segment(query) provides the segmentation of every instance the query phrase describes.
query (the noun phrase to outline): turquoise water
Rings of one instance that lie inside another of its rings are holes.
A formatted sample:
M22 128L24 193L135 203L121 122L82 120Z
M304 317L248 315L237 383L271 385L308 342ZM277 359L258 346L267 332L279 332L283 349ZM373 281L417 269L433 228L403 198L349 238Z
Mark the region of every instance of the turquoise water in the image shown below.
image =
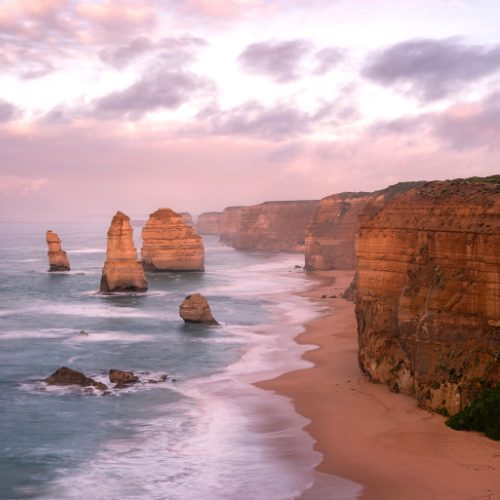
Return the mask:
M146 294L104 296L97 293L104 256L107 221L100 223L56 224L51 227L37 223L1 223L2 246L0 252L0 486L2 498L58 498L279 499L294 498L311 484L311 470L319 460L309 436L300 429L308 422L296 415L287 399L254 388L250 383L306 364L298 359L303 349L292 342L303 321L319 313L312 304L289 293L310 283L293 265L302 264L300 256L241 253L220 245L215 237L206 238L206 273L148 274L150 288ZM85 394L81 388L49 387L39 381L64 364L105 382L109 367L135 371L144 381L167 372L167 382L157 384L138 384L107 396ZM221 328L186 326L178 316L178 307L185 295L198 291L207 297ZM58 232L69 255L72 272L49 274L44 237L46 228ZM89 336L78 335L84 329Z

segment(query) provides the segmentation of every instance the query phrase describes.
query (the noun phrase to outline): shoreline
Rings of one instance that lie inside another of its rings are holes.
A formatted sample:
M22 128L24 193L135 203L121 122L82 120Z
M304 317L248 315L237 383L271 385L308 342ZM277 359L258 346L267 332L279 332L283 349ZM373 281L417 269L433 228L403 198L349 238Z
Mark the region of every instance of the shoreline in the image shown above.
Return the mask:
M304 500L332 499L331 492L321 486L321 478L327 475L336 475L364 486L360 498L367 500L420 500L424 499L485 500L500 500L500 444L474 432L457 432L446 427L442 416L419 409L415 400L409 396L391 393L386 386L370 383L359 369L357 359L357 334L353 303L339 297L351 282L353 271L328 271L309 274L318 284L298 294L314 302L322 302L330 308L326 313L304 324L304 330L294 339L298 344L312 347L301 356L303 360L310 361L314 366L289 372L272 379L255 383L257 387L289 397L297 413L309 419L310 423L305 428L315 441L314 448L324 457L316 468L317 482L299 497Z

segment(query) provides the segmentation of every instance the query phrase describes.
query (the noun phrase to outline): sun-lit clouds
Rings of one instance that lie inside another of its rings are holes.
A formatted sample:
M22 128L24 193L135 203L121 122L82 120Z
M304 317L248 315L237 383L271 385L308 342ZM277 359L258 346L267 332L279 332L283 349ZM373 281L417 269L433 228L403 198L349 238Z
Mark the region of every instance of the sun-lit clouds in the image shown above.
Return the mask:
M4 122L8 122L20 117L21 115L21 110L7 101L0 99L0 123Z
M0 195L15 196L26 197L31 193L39 191L49 184L49 180L42 178L28 178L11 175L0 176Z
M374 55L364 69L364 75L377 83L399 87L423 101L432 101L444 98L457 91L461 90L465 85L500 71L500 45L490 46L483 46L475 44L468 44L456 38L440 40L426 39L408 40L387 48Z
M339 48L335 47L327 47L320 50L315 54L316 62L315 74L322 75L330 71L340 63L344 59L345 55L345 51Z
M243 68L250 73L261 74L269 77L275 81L281 83L285 83L301 77L301 64L305 56L311 49L311 43L306 40L297 39L281 41L272 40L254 43L245 48L238 58Z

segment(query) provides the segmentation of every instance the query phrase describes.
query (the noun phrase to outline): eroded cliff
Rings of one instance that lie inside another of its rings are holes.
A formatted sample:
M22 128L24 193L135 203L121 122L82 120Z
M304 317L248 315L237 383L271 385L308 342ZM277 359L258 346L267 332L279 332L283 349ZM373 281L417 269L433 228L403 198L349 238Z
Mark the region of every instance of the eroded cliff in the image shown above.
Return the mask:
M220 235L221 231L221 224L222 212L206 212L199 215L197 220L196 227L199 234L206 235Z
M46 240L48 247L49 268L49 272L70 271L70 265L68 257L66 252L62 250L61 244L61 240L58 235L58 234L50 230L46 231Z
M428 183L393 198L361 222L357 243L358 282L356 312L358 322L360 367L374 380L388 384L393 390L415 395L421 406L443 412L455 413L466 405L485 387L500 381L500 184L475 183L459 180Z
M100 291L105 293L117 291L143 291L147 290L147 281L142 267L140 263L137 259L137 254L133 240L133 230L128 216L121 212L117 212L113 218L107 234L107 245L106 260L102 272Z
M312 200L304 201L287 201L267 202L257 205L242 207L232 207L224 210L221 225L221 241L241 250L251 250L273 252L303 252L306 227L319 205L319 201Z
M144 269L151 272L172 271L204 271L204 251L203 240L191 226L184 221L183 216L166 207L151 214L142 231L143 244L141 252L141 256Z

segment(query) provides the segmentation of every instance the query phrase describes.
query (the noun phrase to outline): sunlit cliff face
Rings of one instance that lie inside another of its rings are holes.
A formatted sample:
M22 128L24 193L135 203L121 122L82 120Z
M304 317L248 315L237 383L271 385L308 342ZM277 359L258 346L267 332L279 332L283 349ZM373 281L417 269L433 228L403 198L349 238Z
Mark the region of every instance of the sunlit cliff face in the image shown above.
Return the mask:
M56 218L63 216L111 214L119 208L131 214L145 214L162 205L197 212L273 199L315 199L344 190L373 190L398 181L496 174L500 142L500 42L495 21L500 17L500 7L493 2L439 1L387 1L181 0L5 0L0 2L0 211L1 219Z

